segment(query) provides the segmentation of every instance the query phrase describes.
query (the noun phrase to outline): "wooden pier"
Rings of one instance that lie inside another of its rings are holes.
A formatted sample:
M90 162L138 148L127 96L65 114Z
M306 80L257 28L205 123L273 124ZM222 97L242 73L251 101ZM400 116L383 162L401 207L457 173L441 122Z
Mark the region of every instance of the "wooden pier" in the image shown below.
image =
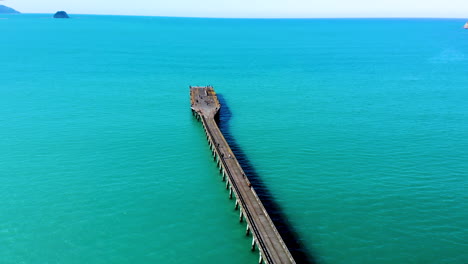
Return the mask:
M224 137L217 124L215 118L221 106L214 90L212 86L202 87L192 87L191 85L190 90L192 112L203 125L214 159L219 167L222 179L226 181L226 189L229 189L229 197L232 199L235 195L235 209L240 211L239 220L247 222L246 231L246 235L252 235L252 251L257 247L259 251L259 263L285 263L295 263L293 258L260 200Z

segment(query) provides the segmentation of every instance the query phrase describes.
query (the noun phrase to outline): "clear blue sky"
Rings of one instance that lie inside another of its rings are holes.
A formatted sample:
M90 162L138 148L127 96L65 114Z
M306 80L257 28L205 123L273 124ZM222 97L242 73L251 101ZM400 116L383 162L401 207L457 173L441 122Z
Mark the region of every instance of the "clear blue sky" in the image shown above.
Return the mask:
M177 16L200 17L300 17L306 18L323 17L456 17L460 18L468 17L468 0L131 0L116 0L110 1L92 0L0 0L0 3L12 7L23 13L51 13L58 10L63 10L73 14L109 14L132 15Z

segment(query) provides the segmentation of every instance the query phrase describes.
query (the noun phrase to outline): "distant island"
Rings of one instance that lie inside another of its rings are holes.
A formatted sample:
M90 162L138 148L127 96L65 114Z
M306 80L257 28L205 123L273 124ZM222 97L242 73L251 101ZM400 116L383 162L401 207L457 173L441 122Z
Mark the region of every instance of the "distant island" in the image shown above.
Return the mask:
M0 5L0 14L20 14L20 12L12 8L2 5Z
M68 14L64 11L57 11L55 15L54 14L54 18L69 18Z

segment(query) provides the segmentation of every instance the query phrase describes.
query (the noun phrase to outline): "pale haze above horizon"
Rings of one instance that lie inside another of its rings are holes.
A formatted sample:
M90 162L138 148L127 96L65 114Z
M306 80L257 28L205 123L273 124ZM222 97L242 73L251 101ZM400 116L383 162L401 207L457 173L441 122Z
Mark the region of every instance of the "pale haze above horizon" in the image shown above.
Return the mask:
M468 18L468 2L464 0L424 0L352 0L348 1L342 0L223 0L138 0L129 1L123 0L106 1L84 0L46 0L42 1L32 0L0 0L1 4L11 7L23 13L53 13L59 10L64 10L71 14L101 14L124 15L165 16L193 17L262 18L322 18L375 17L422 17L445 18Z

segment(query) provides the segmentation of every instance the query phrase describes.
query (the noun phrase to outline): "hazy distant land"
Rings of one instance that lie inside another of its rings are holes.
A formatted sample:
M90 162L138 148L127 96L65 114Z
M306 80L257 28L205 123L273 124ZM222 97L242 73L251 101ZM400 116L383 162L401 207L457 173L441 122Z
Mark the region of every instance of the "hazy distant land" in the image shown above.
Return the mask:
M20 12L12 8L2 5L0 5L0 14L19 14Z

